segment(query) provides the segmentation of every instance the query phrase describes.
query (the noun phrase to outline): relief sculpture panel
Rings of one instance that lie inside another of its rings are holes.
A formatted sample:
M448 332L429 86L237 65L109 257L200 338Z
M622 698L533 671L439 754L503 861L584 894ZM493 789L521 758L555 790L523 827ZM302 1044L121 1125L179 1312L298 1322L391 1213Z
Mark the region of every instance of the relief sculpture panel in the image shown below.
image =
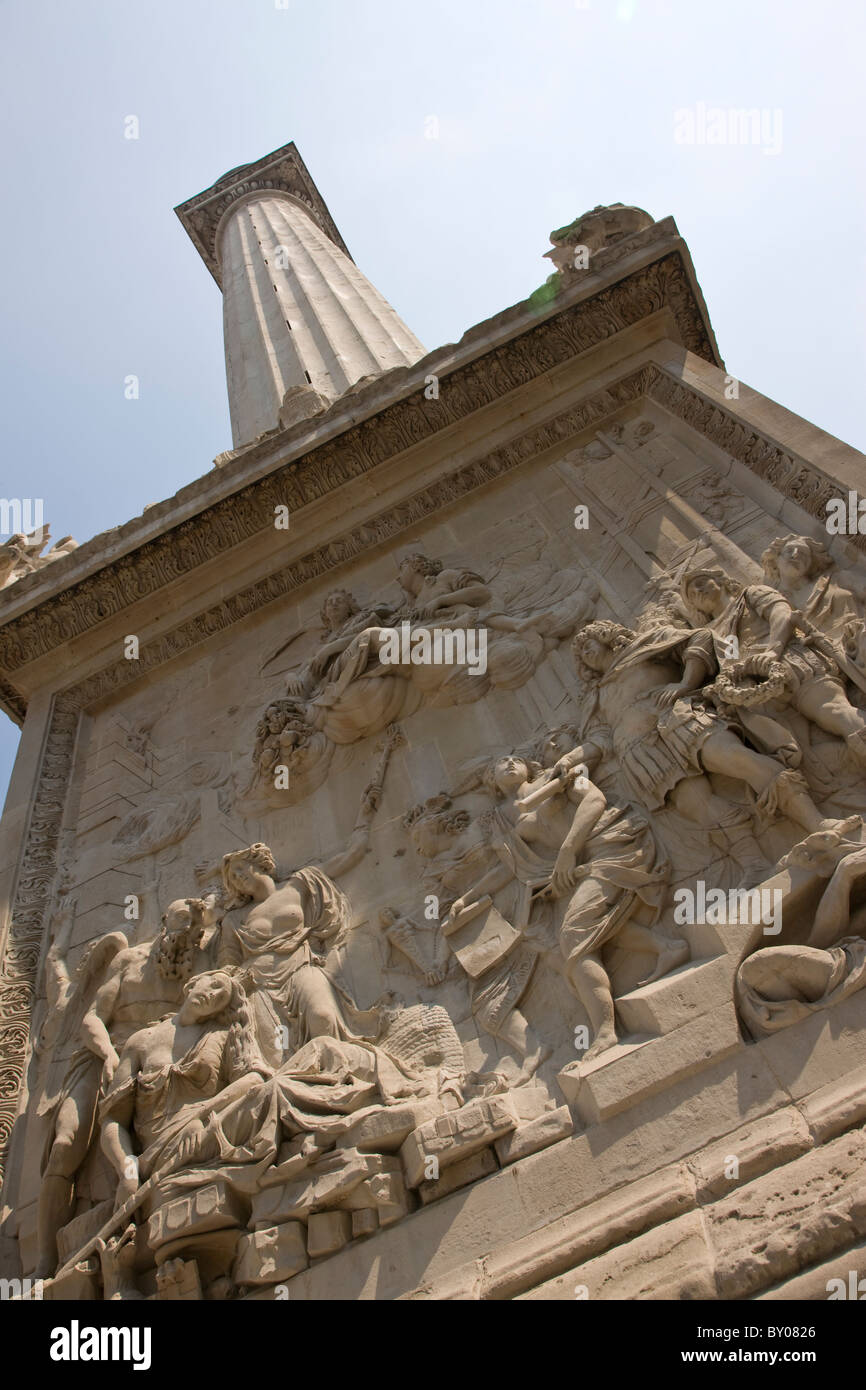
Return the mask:
M535 465L399 546L385 546L185 654L167 699L159 680L120 692L92 717L72 777L82 810L54 897L40 986L41 1018L29 1064L27 1138L40 1170L24 1182L23 1262L60 1298L278 1297L297 1273L465 1185L638 1103L643 1093L840 1003L866 985L866 625L866 573L852 551L817 535L789 534L676 427L667 429L656 409L627 415L563 462ZM636 507L621 525L603 502L631 495ZM717 1036L694 1029L708 1017L725 1020Z

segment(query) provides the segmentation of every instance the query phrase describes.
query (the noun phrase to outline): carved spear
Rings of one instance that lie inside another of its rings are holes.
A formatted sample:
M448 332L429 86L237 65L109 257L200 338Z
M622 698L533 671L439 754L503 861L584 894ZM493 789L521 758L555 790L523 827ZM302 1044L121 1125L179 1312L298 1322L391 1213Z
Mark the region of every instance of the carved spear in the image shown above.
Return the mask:
M99 1246L117 1227L131 1216L156 1184L157 1180L162 1179L167 1175L167 1171L160 1171L149 1178L129 1197L123 1205L115 1210L96 1234L88 1240L78 1253L68 1259L47 1284L56 1282L69 1273L80 1263L98 1250Z

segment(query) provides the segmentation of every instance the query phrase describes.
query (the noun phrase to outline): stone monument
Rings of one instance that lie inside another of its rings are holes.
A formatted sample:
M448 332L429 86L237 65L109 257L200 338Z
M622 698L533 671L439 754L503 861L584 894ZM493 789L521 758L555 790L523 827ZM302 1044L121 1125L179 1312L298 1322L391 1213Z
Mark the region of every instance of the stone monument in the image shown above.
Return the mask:
M866 1117L866 521L864 457L725 372L689 254L673 220L619 204L594 209L551 235L553 274L527 299L429 355L354 263L294 145L223 176L176 212L222 292L232 445L200 480L121 527L81 544L18 533L0 553L0 703L23 730L0 838L0 1274L41 1279L45 1299L567 1299L821 1297L839 1270L864 1272Z

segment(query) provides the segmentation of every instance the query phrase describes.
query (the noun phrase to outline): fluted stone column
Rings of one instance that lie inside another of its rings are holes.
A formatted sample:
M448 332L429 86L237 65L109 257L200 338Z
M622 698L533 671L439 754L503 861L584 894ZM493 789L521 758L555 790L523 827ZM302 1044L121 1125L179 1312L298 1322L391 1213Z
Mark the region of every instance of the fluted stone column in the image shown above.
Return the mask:
M337 228L295 145L290 143L251 163L231 170L209 188L174 209L223 293L226 364L234 448L250 443L265 431L317 414L361 379L414 363L426 353L424 347L353 262Z
M269 191L241 200L224 215L216 240L224 301L224 326L227 375L234 445L246 443L277 424L285 401L284 423L290 423L333 401L358 380L418 360L426 351L383 297L350 260L317 226L308 210L285 194Z

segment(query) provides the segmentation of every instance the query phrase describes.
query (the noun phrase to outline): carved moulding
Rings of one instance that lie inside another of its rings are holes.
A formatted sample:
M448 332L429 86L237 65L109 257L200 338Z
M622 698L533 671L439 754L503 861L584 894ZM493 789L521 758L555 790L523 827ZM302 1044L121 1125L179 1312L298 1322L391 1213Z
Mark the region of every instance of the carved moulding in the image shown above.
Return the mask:
M26 713L26 705L22 696L10 683L0 676L0 703L7 711L15 723L22 724Z
M667 305L673 308L685 346L711 363L716 361L679 254L671 253L587 301L570 308L471 363L447 373L447 384L436 401L426 401L419 392L383 409L378 414L239 490L132 553L123 556L64 592L0 627L0 669L8 674L152 593L273 524L274 506L284 503L294 512L418 443L429 438ZM273 440L243 453L244 466L268 458Z
M79 706L74 696L66 695L55 699L35 801L21 863L0 974L0 1183L4 1175L5 1163L23 1081L31 1014L35 994L45 915L50 902L56 871L65 793L71 770Z
M394 509L360 525L344 537L323 546L186 625L190 635L154 659L157 665L199 639L219 630L258 607L328 572L334 565L353 558L538 453L643 396L650 397L736 459L817 520L825 519L827 501L840 495L838 484L779 446L661 368L649 364L566 413L525 434L414 495ZM149 546L117 563L135 584L135 592L120 598L121 586L108 608L102 595L91 603L85 622L69 597L63 596L63 622L52 617L58 599L0 629L0 665L12 671L60 641L64 641L183 572L172 557L172 572L161 579L154 578L163 561L171 557L172 536L184 535L179 554L186 554L194 523L189 522L152 545L161 547L163 557L158 564ZM296 484L281 481L294 464L220 505L238 510L232 538L213 536L212 543L221 549L270 523L275 503L295 496ZM0 696L14 714L23 718L27 705L18 691L0 676ZM331 487L364 469L353 469L349 458L349 473L328 479ZM112 586L113 565L97 581L103 590ZM857 534L846 538L857 548L866 552L866 536ZM78 587L79 596L97 584L96 576ZM258 490L258 502L254 510L247 494ZM300 507L314 498L309 494L297 500ZM367 422L358 430L372 429L376 422ZM118 674L131 679L129 670Z
M646 367L592 397L579 406L513 440L498 449L439 480L393 507L358 525L343 536L315 548L302 557L157 638L142 644L140 659L134 664L122 659L83 682L80 688L82 704L89 704L226 629L248 615L397 537L443 508L500 477L544 450L566 441L573 435L645 395Z
M348 250L294 144L290 143L257 161L231 170L204 192L178 206L175 210L216 281L220 284L220 269L216 251L216 231L222 214L235 202L249 192L285 191L306 205L325 234L349 256Z
M748 425L660 368L649 368L651 375L647 389L652 398L734 458L810 515L823 522L827 515L827 501L842 496L838 482L822 474L819 470L776 445L757 429ZM862 551L866 552L866 536L858 533L845 538Z

